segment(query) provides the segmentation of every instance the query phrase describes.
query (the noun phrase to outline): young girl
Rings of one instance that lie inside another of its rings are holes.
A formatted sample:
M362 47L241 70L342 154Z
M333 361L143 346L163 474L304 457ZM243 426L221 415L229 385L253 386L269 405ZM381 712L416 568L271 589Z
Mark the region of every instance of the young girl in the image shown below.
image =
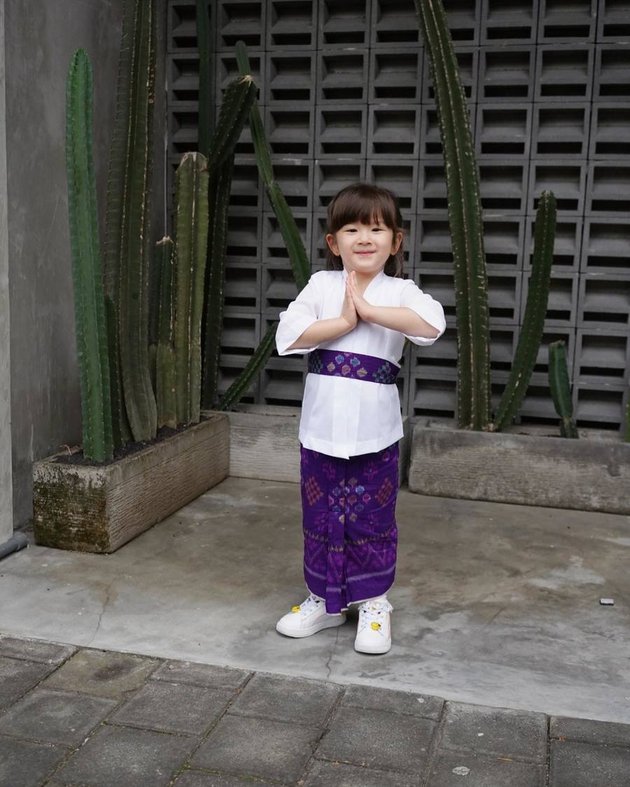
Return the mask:
M304 576L310 596L278 621L276 631L290 637L304 637L344 623L349 604L359 604L359 622L354 649L366 653L385 653L391 648L390 604L385 596L394 582L397 542L395 508L398 486L398 442L403 432L396 378L405 338L419 345L430 345L446 330L442 306L412 282L402 278L402 221L395 194L370 184L358 183L342 189L328 207L327 261L329 270L317 272L280 318L276 341L279 354L309 353L299 435L301 446L301 483L304 543Z

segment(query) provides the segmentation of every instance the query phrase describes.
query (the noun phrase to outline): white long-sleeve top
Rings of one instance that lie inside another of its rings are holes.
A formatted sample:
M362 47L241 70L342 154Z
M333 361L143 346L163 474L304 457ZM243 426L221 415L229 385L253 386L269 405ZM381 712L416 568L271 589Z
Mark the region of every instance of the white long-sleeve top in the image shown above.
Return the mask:
M309 373L306 378L298 438L304 447L332 456L343 458L379 451L398 441L403 435L401 412L397 386L341 377ZM316 320L340 317L345 291L346 271L317 271L287 310L281 313L276 338L277 351L281 355L308 353L317 347L288 349ZM419 289L413 281L391 277L381 272L369 284L364 293L365 298L371 305L409 307L442 334L446 328L443 307L428 294ZM397 331L360 320L355 328L343 336L316 346L322 349L337 350L375 356L399 365L406 337L416 345L431 345L437 338L405 336Z

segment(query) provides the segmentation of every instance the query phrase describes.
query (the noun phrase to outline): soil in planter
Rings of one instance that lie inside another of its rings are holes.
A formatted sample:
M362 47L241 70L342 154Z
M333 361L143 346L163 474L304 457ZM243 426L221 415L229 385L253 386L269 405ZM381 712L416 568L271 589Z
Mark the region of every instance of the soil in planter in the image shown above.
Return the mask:
M175 435L185 431L196 424L186 424L178 427L174 429L166 426L162 427L158 430L155 438L150 441L130 442L115 451L112 459L107 461L102 462L86 459L80 447L74 448L62 447L68 449L68 453L60 454L54 457L53 461L57 463L72 465L79 465L91 467L105 467L142 450L149 446L157 444ZM209 420L208 416L201 416L200 423Z

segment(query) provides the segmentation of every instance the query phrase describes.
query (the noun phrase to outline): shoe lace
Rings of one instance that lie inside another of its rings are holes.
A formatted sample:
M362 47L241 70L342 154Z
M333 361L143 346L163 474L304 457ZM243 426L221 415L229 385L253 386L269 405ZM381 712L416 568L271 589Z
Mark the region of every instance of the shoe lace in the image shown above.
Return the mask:
M293 611L298 612L299 610L300 615L308 615L312 611L314 607L322 603L322 600L316 597L311 593L306 600L296 607L293 608Z

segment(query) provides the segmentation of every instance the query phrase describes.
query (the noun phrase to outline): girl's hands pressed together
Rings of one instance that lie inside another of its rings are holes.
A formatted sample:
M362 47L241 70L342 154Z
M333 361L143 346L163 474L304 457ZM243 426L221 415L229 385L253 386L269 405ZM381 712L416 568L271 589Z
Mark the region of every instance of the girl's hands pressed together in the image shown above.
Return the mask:
M356 272L351 270L348 274L346 282L346 294L345 299L349 298L358 317L365 321L370 322L370 311L372 307L365 299L359 289Z
M356 306L348 287L346 286L342 308L341 317L348 325L350 331L356 327L358 321L358 317Z
M363 296L359 288L358 278L355 271L350 271L347 276L346 287L346 297L350 297L358 316L361 320L394 330L409 336L420 336L436 339L440 331L428 323L409 307L402 307L378 306L369 303Z

